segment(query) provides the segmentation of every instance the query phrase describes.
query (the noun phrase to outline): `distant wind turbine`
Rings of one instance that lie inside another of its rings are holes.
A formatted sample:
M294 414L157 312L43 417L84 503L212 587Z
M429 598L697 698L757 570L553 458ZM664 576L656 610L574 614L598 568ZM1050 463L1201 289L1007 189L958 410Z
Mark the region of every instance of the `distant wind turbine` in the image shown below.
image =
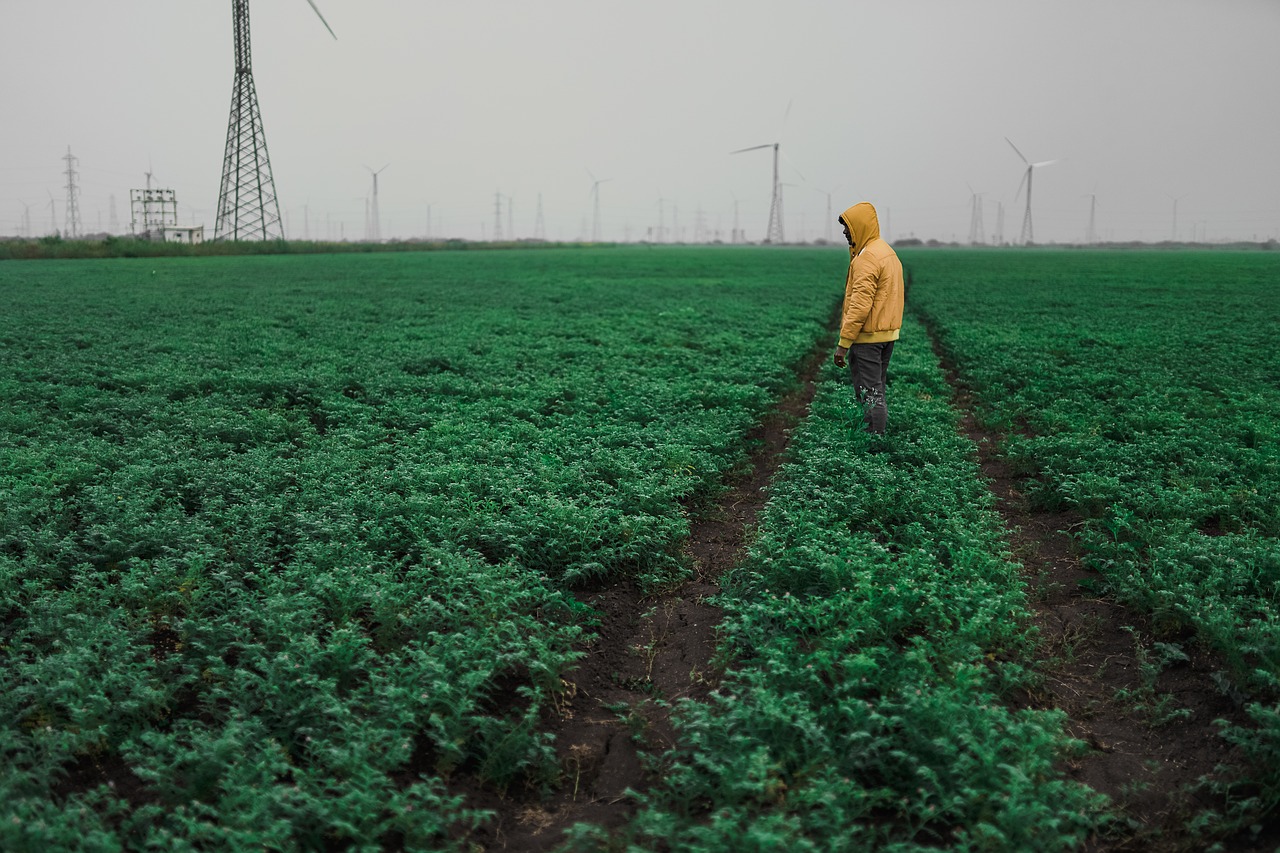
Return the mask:
M1097 243L1096 220L1096 192L1091 193L1083 197L1090 197L1091 202L1088 228L1086 234L1086 244L1091 245ZM1096 184L1094 190L1096 190Z
M829 243L833 240L833 230L832 226L834 222L833 213L832 197L834 193L839 187L832 188L831 190L825 190L814 187L815 192L825 195L827 204L825 225L824 230L824 240Z
M971 194L971 218L968 243L972 246L986 242L985 229L983 222L983 202L982 197L985 193L976 192L971 185L967 184Z
M366 165L365 167L372 175L372 200L369 239L374 242L381 242L379 205L378 198L378 175L389 167L389 163L375 171Z
M1032 164L1006 136L1006 140L1026 165L1026 169L1015 193L1015 202L1022 189L1024 183L1026 187L1026 205L1020 240L1024 244L1030 244L1034 242L1032 219L1032 181L1034 169L1056 163L1058 159L1036 162Z
M593 201L593 217L591 237L592 242L600 242L601 236L601 231L600 227L601 223L599 196L599 188L600 184L610 181L610 178L602 179L597 179L593 173L588 169L587 173L592 180L592 184L589 194Z
M773 148L772 195L768 223L764 243L782 243L784 239L782 216L782 190L779 178L779 158L780 142L773 142L749 147L736 150L729 153L734 154L769 148Z

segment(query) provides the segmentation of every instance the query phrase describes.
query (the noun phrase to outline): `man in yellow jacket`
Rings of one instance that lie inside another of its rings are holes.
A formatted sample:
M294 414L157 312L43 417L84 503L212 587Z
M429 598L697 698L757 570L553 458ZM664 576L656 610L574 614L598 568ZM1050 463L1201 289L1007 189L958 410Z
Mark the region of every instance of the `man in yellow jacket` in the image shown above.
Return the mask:
M842 368L848 364L858 400L864 405L864 422L871 433L885 433L887 419L886 390L888 367L895 341L899 338L904 306L904 277L902 265L893 249L881 238L876 211L870 203L863 202L847 209L839 218L850 247L850 263L847 276L839 343L834 356L836 366Z

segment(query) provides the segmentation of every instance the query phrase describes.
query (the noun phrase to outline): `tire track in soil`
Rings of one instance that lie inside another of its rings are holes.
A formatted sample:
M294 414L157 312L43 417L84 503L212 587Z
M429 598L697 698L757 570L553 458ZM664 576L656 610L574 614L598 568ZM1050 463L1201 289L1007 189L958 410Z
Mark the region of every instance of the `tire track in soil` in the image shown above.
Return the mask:
M1215 767L1242 763L1238 751L1219 736L1215 720L1224 719L1235 725L1253 726L1241 707L1217 689L1212 675L1226 668L1222 661L1196 644L1190 630L1173 637L1153 633L1147 618L1087 588L1099 575L1083 566L1083 552L1069 532L1084 525L1084 517L1074 511L1054 512L1034 508L1023 490L1025 480L1013 473L1001 453L1005 436L978 424L974 400L927 318L917 315L928 331L931 345L951 388L962 431L975 445L982 473L995 497L1014 558L1024 567L1033 622L1039 633L1039 671L1045 680L1037 691L1014 700L1018 706L1065 711L1067 734L1088 744L1087 754L1067 760L1062 769L1071 778L1107 795L1125 825L1087 842L1086 849L1097 851L1183 851L1204 849L1205 839L1192 837L1185 823L1203 809L1221 809L1222 803L1193 787L1204 777L1216 778ZM1172 663L1155 678L1153 695L1139 655L1157 659L1153 641L1178 644L1190 660ZM1224 851L1271 851L1280 840L1271 831L1268 842L1226 838ZM1157 725L1149 703L1165 696L1185 716ZM1149 699L1145 708L1118 698L1121 690Z
M611 830L626 824L636 811L636 802L625 793L648 791L652 782L642 763L638 738L650 754L666 753L677 744L669 706L681 698L704 699L716 685L719 674L712 665L721 610L706 600L719 592L718 578L742 559L767 495L766 486L782 463L792 430L807 414L815 389L815 378L831 344L824 334L802 363L797 385L746 437L747 447L754 446L748 466L727 476L724 493L694 516L685 550L694 568L694 577L673 590L647 596L629 579L574 590L579 600L594 608L600 623L586 656L566 678L569 688L558 714L543 730L554 735L562 774L562 786L545 799L532 792L513 791L503 798L478 785L466 790L469 807L492 809L498 818L468 838L487 851L548 851L563 843L563 831L582 821ZM625 722L616 710L629 708ZM827 330L836 328L834 311Z

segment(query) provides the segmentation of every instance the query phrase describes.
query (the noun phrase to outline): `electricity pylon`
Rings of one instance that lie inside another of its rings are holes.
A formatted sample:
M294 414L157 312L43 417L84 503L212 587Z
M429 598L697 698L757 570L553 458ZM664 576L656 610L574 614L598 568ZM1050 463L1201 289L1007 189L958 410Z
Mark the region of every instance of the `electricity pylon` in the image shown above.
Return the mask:
M232 0L235 53L235 75L214 235L214 239L235 241L283 239L284 233L252 71L249 6L249 0ZM307 0L330 34L337 38L312 0Z
M80 220L78 200L79 188L76 182L78 175L76 168L79 159L72 155L70 146L68 146L66 155L62 158L67 164L67 168L64 173L67 177L66 191L67 195L65 215L65 236L72 239L80 237Z

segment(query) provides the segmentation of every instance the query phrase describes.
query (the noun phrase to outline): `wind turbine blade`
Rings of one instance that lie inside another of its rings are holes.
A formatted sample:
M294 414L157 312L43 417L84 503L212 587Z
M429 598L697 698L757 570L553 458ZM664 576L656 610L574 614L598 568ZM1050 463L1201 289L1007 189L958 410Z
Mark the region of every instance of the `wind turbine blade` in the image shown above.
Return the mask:
M731 155L744 152L773 147L775 143L769 143L750 147L736 150L730 152Z
M1021 193L1023 187L1031 173L1032 168L1029 164L1028 167L1023 174L1017 189L1015 192L1014 200L1015 204Z
M807 180L794 163L786 152L781 152L782 156L791 168L800 178L803 183L808 184Z
M1029 162L1016 146L1005 136L1007 142L1024 162L1029 164Z
M309 4L334 39L337 40L336 35L318 8L314 0L307 0Z
M1046 161L1042 161L1031 164L1032 168L1041 167L1051 165L1055 163L1060 162L1061 158L1057 158L1055 159Z

